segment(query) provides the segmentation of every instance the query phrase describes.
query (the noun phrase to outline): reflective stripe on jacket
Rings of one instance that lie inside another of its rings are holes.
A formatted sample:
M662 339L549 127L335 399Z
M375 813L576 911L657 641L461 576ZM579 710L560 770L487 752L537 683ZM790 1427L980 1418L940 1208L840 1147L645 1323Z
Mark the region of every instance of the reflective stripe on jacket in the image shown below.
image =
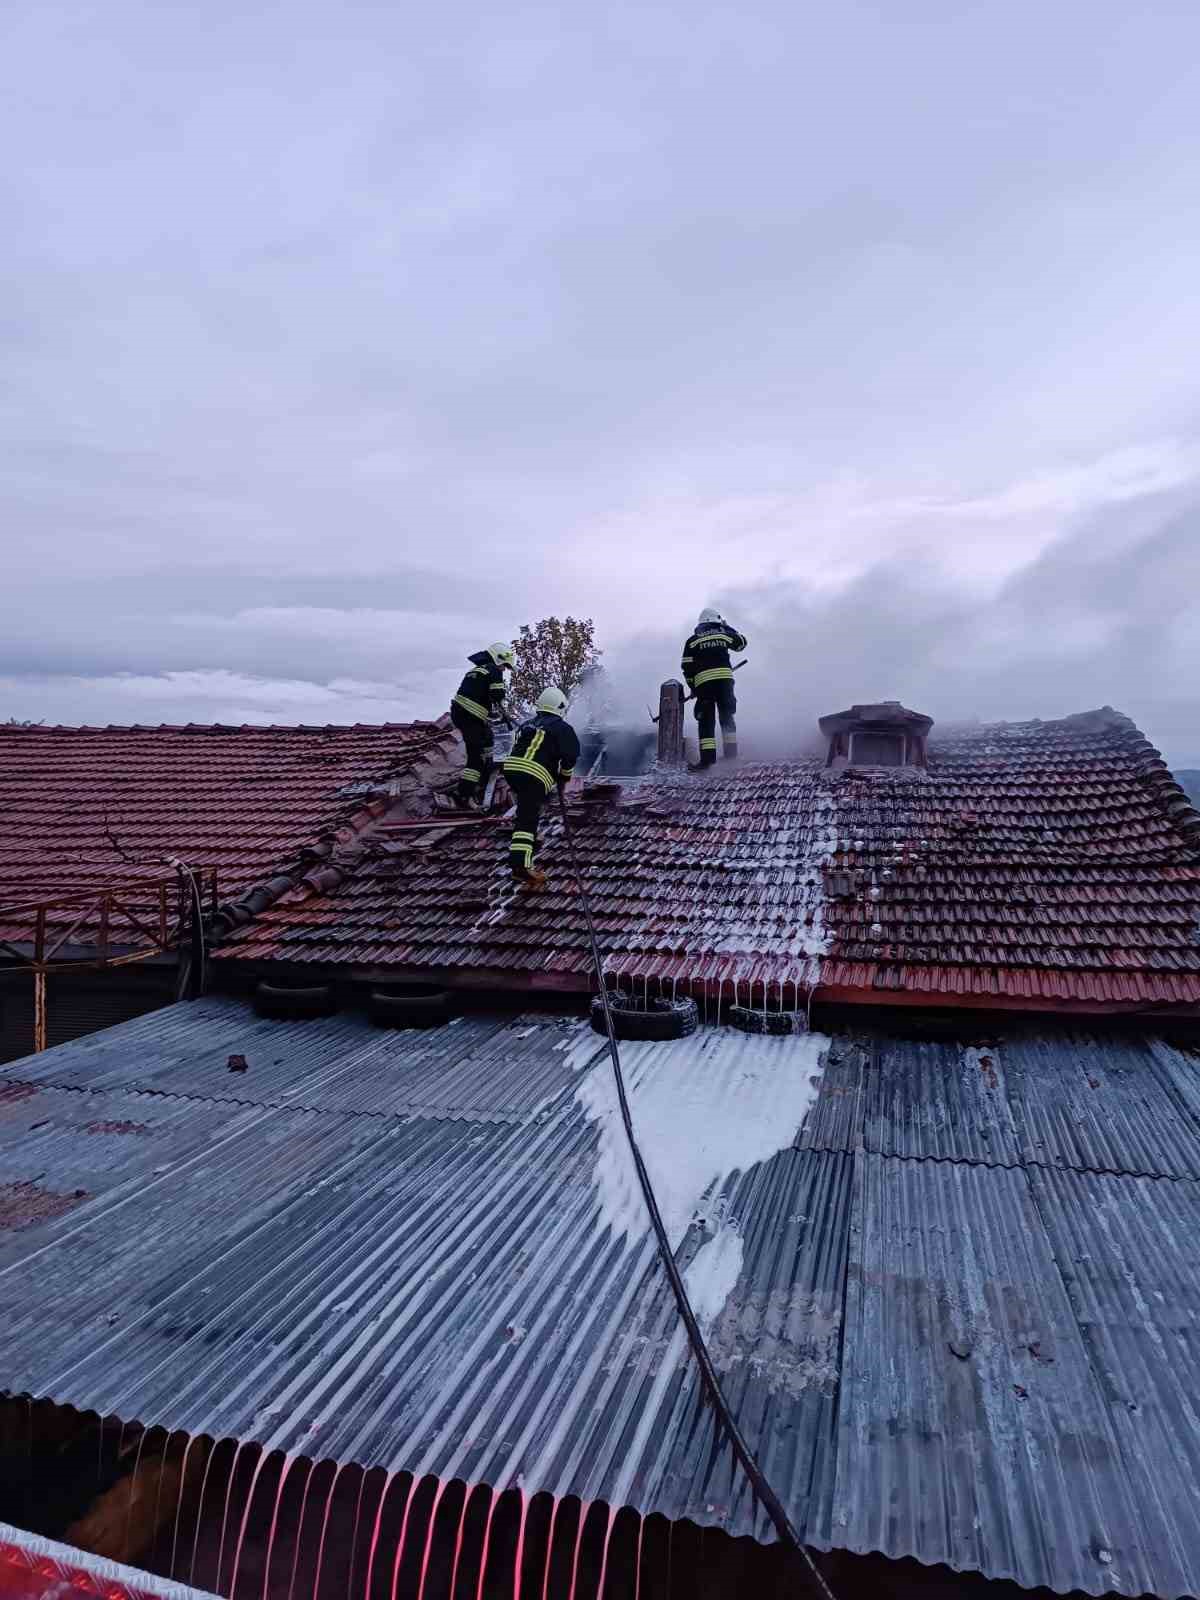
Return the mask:
M506 691L503 670L486 650L470 655L471 668L464 677L452 701L471 715L487 721L493 712L502 712Z
M579 742L574 730L564 719L549 713L540 713L517 729L510 755L502 762L505 774L523 775L537 779L549 794L557 783L569 781L579 756Z
M684 646L681 668L689 688L694 692L707 685L733 680L734 674L730 652L747 650L747 637L723 621L696 630Z

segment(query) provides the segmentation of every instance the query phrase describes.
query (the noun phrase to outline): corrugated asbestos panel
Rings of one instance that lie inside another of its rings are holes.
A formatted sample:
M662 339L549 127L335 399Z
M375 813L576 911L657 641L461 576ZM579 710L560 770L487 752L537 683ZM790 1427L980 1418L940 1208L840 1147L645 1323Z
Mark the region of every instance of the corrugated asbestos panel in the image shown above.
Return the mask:
M1200 1051L1197 1047L1171 1042L1161 1038L1150 1038L1146 1042L1161 1075L1167 1081L1192 1120L1200 1127Z
M1200 1146L1195 1119L1142 1039L1086 1034L1043 1037L1017 1035L996 1050L1021 1134L1023 1157L1028 1163L1088 1170L1183 1177L1200 1177Z
M1059 1590L1179 1593L1164 1586L1152 1535L1144 1536L1137 1491L1023 1170L945 1162L911 1161L860 1155L851 1236L835 1507L825 1543L864 1553L876 1551ZM1200 1580L1200 1546L1194 1542L1194 1579Z
M416 1031L376 1028L358 1013L299 1023L258 1018L239 1000L212 997L172 1007L167 1011L7 1066L7 1079L82 1089L125 1089L227 1102L376 1115L437 1114L487 1121L517 1121L575 1080L567 1055L578 1042L600 1041L577 1019L535 1015L518 1019L463 1017L440 1029ZM229 1057L245 1057L245 1071L230 1071Z
M1156 1591L1160 1593L1200 1593L1200 1185L1143 1178L1041 1172L1031 1175L1033 1189L1100 1387L1115 1423L1147 1548L1154 1551Z
M834 1038L827 1053L820 1086L816 1100L796 1138L796 1148L852 1152L862 1147L864 1104L871 1052L870 1042L844 1034Z
M1036 1035L1019 1033L972 1043L878 1038L863 1046L869 1051L862 1067L863 1146L879 1154L1003 1165L1031 1164L1181 1177L1200 1177L1200 1091L1195 1087L1196 1062L1185 1054L1132 1037L1080 1034L1064 1030ZM812 1129L825 1126L826 1099L839 1091L828 1075ZM1194 1109L1190 1109L1177 1080L1189 1074ZM1173 1060L1174 1078L1162 1063L1168 1056Z
M120 1184L93 1192L69 1213L0 1237L0 1317L4 1325L3 1387L105 1414L322 1457L626 1504L766 1537L770 1530L714 1436L661 1267L640 1212L631 1236L617 1229L599 1188L600 1124L571 1090L512 1125L437 1116L382 1118L259 1106L232 1108L123 1090L66 1091L40 1087L36 1093L116 1124L136 1102L196 1129L193 1143L139 1153ZM790 1127L779 1154L728 1174L706 1205L707 1228L737 1232L740 1267L713 1325L714 1352L743 1423L796 1514L802 1519L832 1436L852 1174L848 1156L792 1150ZM792 1041L709 1034L682 1044L627 1047L631 1087L657 1078L680 1049L712 1119L732 1116L757 1064L787 1063ZM105 1137L82 1130L78 1113L45 1132L31 1154L64 1185L76 1152ZM591 1035L562 1052L557 1026L528 1033L528 1020L505 1030L518 1048L537 1042L582 1083L597 1052ZM680 1246L685 1266L713 1241L697 1223ZM6 1158L20 1171L24 1124ZM510 1067L523 1076L530 1057L516 1053Z
M614 1173L596 1092L610 1070L599 1039L573 1021L472 1019L429 1035L378 1034L351 1016L304 1024L266 1024L234 1002L177 1007L39 1057L29 1069L78 1086L13 1082L0 1088L1 1387L107 1414L324 1458L635 1506L767 1538L771 1530L714 1435L629 1171ZM820 1040L762 1038L710 1028L679 1044L624 1045L622 1055L649 1165L669 1206L674 1175L661 1150L686 1167L692 1132L733 1127L747 1104L769 1105L783 1148L769 1158L726 1162L678 1250L689 1274L733 1245L734 1269L708 1324L711 1347L744 1431L796 1520L818 1546L909 1557L1065 1591L1200 1593L1197 1319L1200 1315L1200 1185L1186 1179L1099 1176L1029 1159L1031 1128L1050 1129L1036 1152L1184 1165L1191 1121L1158 1047L1099 1040L1096 1055L1109 1128L1077 1130L1041 1108L1071 1107L1091 1046L1063 1034L987 1047L836 1038L804 1126ZM249 1072L236 1076L244 1104L200 1097L208 1067L249 1038ZM288 1103L250 1100L267 1039L293 1073L261 1082ZM650 1109L676 1126L664 1147L651 1140ZM901 1155L864 1150L864 1138L893 1140ZM172 1062L191 1093L170 1092ZM133 1072L158 1088L118 1087ZM327 1093L338 1109L304 1109Z
M868 1150L889 1155L1012 1164L1019 1162L1020 1148L997 1051L986 1047L975 1048L956 1043L878 1039L873 1042L867 1067L863 1143Z

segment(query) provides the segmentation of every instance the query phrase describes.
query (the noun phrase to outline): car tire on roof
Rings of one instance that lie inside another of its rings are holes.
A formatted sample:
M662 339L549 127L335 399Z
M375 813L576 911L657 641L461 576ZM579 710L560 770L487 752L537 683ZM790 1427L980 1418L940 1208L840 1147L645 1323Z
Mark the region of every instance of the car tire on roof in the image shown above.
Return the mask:
M332 1014L337 1009L333 985L289 985L260 982L255 989L253 1001L255 1011L260 1016L280 1020L300 1020L324 1017Z
M414 984L410 986L398 986L370 991L367 1014L376 1025L400 1028L433 1028L445 1025L451 1018L450 994L447 990L429 985Z
M807 1032L807 1019L805 1013L793 1011L774 1011L736 1005L728 1010L728 1021L731 1026L746 1033L774 1035L781 1036Z
M660 1041L679 1040L696 1032L699 1018L696 1003L691 999L655 999L639 1004L629 997L616 993L610 993L609 1000L615 1036L619 1039ZM595 995L591 1002L591 1026L597 1033L608 1035L601 997Z

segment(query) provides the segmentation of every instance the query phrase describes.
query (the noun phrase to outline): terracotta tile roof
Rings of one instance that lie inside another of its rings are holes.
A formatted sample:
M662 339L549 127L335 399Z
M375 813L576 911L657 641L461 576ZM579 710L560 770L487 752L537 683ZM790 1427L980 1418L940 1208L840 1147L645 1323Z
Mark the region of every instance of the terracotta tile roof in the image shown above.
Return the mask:
M885 1000L925 991L972 999L1120 1004L1195 1003L1200 999L1200 948L1195 940L1200 901L1200 820L1155 750L1126 717L1107 709L1060 721L977 728L942 740L935 748L929 783L898 793L895 783L852 780L839 801L840 849L828 875L831 946L820 977L827 990L872 991Z
M750 769L731 784L659 784L628 790L621 805L573 805L578 844L603 945L618 968L647 959L659 977L675 966L692 981L728 976L751 950L804 983L812 965L804 953L806 917L820 908L819 878L788 871L768 884L769 865L798 857L807 849L818 785L814 771L801 766ZM293 900L246 930L229 954L307 961L490 969L497 973L529 973L586 983L589 964L583 922L568 872L559 824L550 811L543 856L552 873L551 886L539 896L513 895L502 855L509 831L503 823L377 835L370 841L371 857L337 895Z
M617 803L574 803L577 843L610 973L627 982L677 985L713 996L800 1001L815 983L826 997L1095 1005L1200 1004L1200 821L1157 754L1128 719L1109 709L1057 721L975 727L946 735L932 744L929 773L850 770L830 780L818 760L738 767L729 777L645 781L626 785ZM463 828L374 830L363 859L338 892L323 896L301 888L232 939L225 957L441 971L465 981L528 980L547 986L585 987L590 969L584 931L558 822L550 820L540 861L551 871L550 888L539 896L514 895L505 878L506 824L493 821Z
M216 869L218 902L248 901L249 909L268 903L307 873L314 881L398 795L417 790L428 764L453 759L456 739L444 723L345 727L178 726L83 728L0 727L0 906L22 905L47 895L160 881L175 876L163 858L173 854L194 868ZM0 928L0 938L18 942L29 929L11 920Z

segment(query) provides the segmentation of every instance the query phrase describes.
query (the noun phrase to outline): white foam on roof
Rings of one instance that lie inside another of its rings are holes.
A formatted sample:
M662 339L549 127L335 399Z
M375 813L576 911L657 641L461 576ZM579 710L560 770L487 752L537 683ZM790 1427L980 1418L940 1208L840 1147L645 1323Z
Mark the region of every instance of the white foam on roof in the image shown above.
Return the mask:
M741 1231L735 1220L728 1218L719 1225L715 1234L704 1243L685 1271L684 1278L689 1300L703 1331L707 1330L719 1314L736 1285L740 1276L744 1257L744 1245Z
M714 1027L682 1041L656 1044L622 1042L620 1052L634 1129L673 1249L677 1250L694 1218L713 1230L685 1269L685 1286L702 1329L710 1329L738 1285L744 1258L742 1219L731 1209L728 1180L792 1145L818 1093L823 1059L831 1041L819 1033L773 1038ZM600 1128L592 1178L600 1209L600 1222L632 1247L643 1247L651 1225L627 1139L608 1053L590 1068L574 1097ZM666 1393L689 1354L682 1323L676 1321L665 1349L658 1355L638 1426L612 1494L612 1503L623 1503L632 1492L635 1470Z
M824 869L838 845L836 800L829 784L815 780L809 765L789 764L789 783L776 798L774 813L740 832L714 804L713 813L681 814L674 821L676 836L685 836L692 825L697 829L694 849L675 839L673 862L678 866L720 869L728 875L728 891L693 907L685 923L664 940L662 905L654 899L605 960L606 971L631 954L698 956L710 953L745 957L748 967L761 955L813 962L828 952L830 939L824 920ZM704 786L715 796L736 795L750 773L742 768L734 777L708 781ZM713 843L712 830L729 829L729 837L718 846ZM671 905L670 916L677 918L681 908Z
M620 1049L635 1131L672 1247L677 1249L694 1217L736 1225L737 1218L717 1217L715 1202L725 1180L791 1146L817 1094L822 1060L830 1040L813 1033L781 1038L748 1035L728 1029L712 1029L670 1044L623 1043ZM610 1062L605 1058L591 1068L575 1097L601 1129L592 1181L600 1202L602 1223L632 1242L649 1230L650 1222L626 1139ZM734 1249L729 1242L708 1259L710 1272Z

